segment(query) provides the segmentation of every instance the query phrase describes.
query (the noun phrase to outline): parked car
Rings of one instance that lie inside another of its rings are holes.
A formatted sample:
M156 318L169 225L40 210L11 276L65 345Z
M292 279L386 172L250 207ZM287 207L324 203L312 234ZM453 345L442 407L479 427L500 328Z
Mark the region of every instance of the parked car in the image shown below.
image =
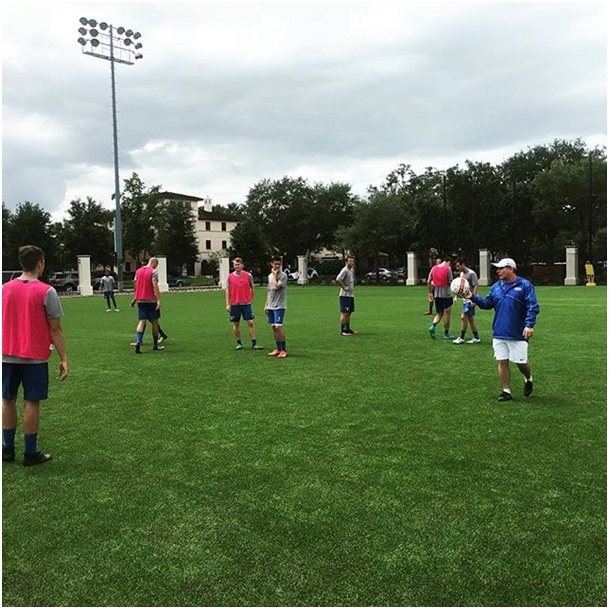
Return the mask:
M311 280L317 277L318 277L318 273L316 269L315 269L311 267L307 269L307 275L309 280ZM297 281L300 275L298 271L294 271L296 272L288 272L288 281Z
M79 277L77 272L66 271L68 272L57 272L52 274L49 279L49 284L58 291L70 293L78 289L79 281Z
M377 271L371 271L366 274L366 279L369 281L376 281L378 276L378 281L386 281L397 280L400 276L398 271L386 269L387 268L379 268L377 274Z
M167 282L169 287L179 287L177 288L183 287L188 285L186 278L182 277L172 276L168 276L167 278Z

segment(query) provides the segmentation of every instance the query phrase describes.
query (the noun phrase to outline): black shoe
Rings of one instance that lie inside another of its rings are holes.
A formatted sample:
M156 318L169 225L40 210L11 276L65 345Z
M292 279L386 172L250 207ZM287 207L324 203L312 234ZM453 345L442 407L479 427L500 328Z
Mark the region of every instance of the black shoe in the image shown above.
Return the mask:
M501 391L503 392L498 396L497 401L503 402L512 400L512 394L505 391Z
M135 353L137 354L141 354L141 344L136 344L135 349Z
M532 394L533 390L533 381L531 380L529 381L525 381L524 386L524 397L528 397Z
M159 351L160 350L164 350L165 348L165 347L161 345L157 345L153 347L153 350Z
M52 459L52 457L50 454L46 454L40 451L33 453L24 453L23 466L30 466L44 463Z
M14 446L10 447L3 447L2 452L2 458L3 462L10 462L14 461L15 457L15 450Z

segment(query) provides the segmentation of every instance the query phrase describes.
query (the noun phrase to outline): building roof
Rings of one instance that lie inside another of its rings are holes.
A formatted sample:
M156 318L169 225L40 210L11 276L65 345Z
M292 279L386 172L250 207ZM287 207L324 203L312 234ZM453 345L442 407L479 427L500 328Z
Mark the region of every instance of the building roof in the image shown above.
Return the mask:
M177 200L182 201L202 201L205 199L189 195L182 194L165 191L159 193L159 196L165 199Z
M208 220L240 222L240 218L235 215L223 212L211 211L207 211L202 207L198 207L198 216L199 220Z

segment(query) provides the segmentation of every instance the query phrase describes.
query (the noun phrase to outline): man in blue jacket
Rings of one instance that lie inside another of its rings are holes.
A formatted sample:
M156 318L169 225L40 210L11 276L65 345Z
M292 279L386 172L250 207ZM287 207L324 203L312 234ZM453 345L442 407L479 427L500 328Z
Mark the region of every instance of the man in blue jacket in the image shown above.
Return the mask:
M540 311L533 284L527 280L516 275L516 262L509 257L492 264L497 268L498 281L494 284L486 298L470 293L465 296L482 309L495 309L493 324L493 346L495 358L498 363L498 373L503 391L497 399L502 402L512 400L511 385L510 361L514 362L525 378L524 389L524 397L531 396L533 389L533 379L528 358L528 340L533 335L536 318Z

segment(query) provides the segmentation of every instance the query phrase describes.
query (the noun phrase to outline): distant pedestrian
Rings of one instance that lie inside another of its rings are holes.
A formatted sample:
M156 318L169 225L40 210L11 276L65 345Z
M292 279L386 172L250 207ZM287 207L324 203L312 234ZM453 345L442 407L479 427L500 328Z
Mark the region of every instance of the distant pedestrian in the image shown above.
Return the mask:
M15 439L18 416L16 404L19 386L23 386L24 408L23 415L24 451L23 466L30 466L45 463L51 459L51 455L39 451L37 447L40 413L40 401L47 399L49 382L48 361L53 347L59 356L59 381L65 380L69 372L67 354L60 319L63 313L56 290L40 280L45 266L44 250L32 245L19 247L19 260L23 271L21 275L3 286L2 291L2 416L3 438L3 462L12 462L15 458Z
M345 259L345 265L336 278L336 282L340 287L339 300L341 334L344 336L352 336L359 333L352 329L350 325L351 316L355 309L354 291L355 281L355 269L354 271L355 258L351 255L347 255Z
M284 322L285 313L287 306L287 294L288 276L285 271L281 270L281 257L273 257L271 265L271 271L268 277L268 288L264 311L267 316L268 322L272 327L276 348L267 354L270 356L276 356L281 359L287 357L285 331L283 326Z
M111 311L110 305L111 301L115 312L119 312L117 307L115 298L114 293L114 288L115 280L108 269L106 269L104 275L100 279L101 287L105 299L107 304L107 312Z
M233 331L236 342L236 349L240 350L243 348L240 329L240 322L241 316L246 321L251 342L251 348L255 350L263 349L263 347L257 344L255 323L252 305L254 298L254 283L252 275L243 269L243 260L238 257L233 260L233 271L227 276L226 301L226 309L229 313L229 318L233 326Z
M498 373L502 388L502 392L497 399L502 402L512 400L510 362L515 363L524 377L524 396L529 397L533 391L533 378L528 356L528 341L533 335L537 316L540 310L533 284L529 281L516 275L516 262L510 258L505 258L493 264L497 269L499 280L493 284L489 293L485 298L469 292L466 296L482 309L495 309L495 315L493 321L493 346L495 358L498 363Z

